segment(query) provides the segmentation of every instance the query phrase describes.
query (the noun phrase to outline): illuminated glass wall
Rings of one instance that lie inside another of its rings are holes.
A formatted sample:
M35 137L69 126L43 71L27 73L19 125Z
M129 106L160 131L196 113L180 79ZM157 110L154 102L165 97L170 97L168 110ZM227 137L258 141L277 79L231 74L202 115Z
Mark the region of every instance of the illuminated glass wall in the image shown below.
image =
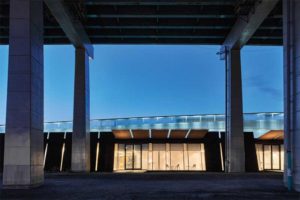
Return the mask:
M282 144L256 144L256 151L258 163L258 166L260 171L267 170L276 170L283 171L284 167L284 148Z
M115 144L114 165L114 171L136 170L159 171L206 171L205 157L205 153L204 144L200 143L195 144L177 143L179 144L161 143L156 143L154 144L151 143L147 144Z

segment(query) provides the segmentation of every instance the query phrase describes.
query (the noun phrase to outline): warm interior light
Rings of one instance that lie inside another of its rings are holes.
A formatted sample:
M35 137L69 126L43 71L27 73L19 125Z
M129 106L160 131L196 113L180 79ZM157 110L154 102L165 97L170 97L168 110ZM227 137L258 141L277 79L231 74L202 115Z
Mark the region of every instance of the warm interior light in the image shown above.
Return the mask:
M61 155L60 169L61 172L62 170L64 157L65 147L65 143L63 143Z
M96 153L96 157L95 170L97 173L98 169L98 165L99 151L99 142L97 142Z

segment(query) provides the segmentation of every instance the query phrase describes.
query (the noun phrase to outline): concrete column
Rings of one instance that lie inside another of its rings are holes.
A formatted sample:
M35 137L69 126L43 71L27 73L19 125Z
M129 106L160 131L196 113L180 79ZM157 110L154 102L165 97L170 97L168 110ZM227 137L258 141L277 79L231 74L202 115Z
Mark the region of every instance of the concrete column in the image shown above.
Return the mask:
M73 125L72 144L72 164L71 169L75 172L90 172L90 109L89 86L89 58L85 49L81 48L76 49L75 74L75 80L74 103Z
M3 182L3 187L10 188L25 188L37 186L43 183L44 178L43 163L43 68L43 0L10 0L10 13L9 58L8 81L7 104L6 124L5 147L4 163Z
M244 145L243 122L242 84L241 71L240 49L232 49L227 52L227 64L226 71L227 75L226 82L226 126L227 130L226 135L226 152L225 172L245 172L245 152Z
M285 132L284 136L285 150L285 166L284 181L287 186L293 187L296 191L300 191L300 15L299 11L300 7L300 1L296 0L287 0L283 2L283 27L284 49L284 122ZM290 155L290 165L288 165L288 155Z

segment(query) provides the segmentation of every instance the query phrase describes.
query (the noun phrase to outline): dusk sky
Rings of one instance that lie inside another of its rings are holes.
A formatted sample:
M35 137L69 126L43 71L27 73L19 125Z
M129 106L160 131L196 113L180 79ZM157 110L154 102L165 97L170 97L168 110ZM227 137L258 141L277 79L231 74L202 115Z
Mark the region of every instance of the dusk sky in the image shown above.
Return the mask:
M91 119L139 116L149 116L183 114L207 114L224 113L224 98L225 94L224 87L224 63L216 54L221 46L147 45L95 45L95 59L90 61ZM244 112L274 112L283 111L283 62L282 47L249 46L242 49L242 64ZM45 60L45 79L44 102L45 110L44 121L72 120L73 110L74 62L74 48L70 46L45 46L44 50ZM7 79L8 57L8 47L1 45L0 50L0 124L5 124Z

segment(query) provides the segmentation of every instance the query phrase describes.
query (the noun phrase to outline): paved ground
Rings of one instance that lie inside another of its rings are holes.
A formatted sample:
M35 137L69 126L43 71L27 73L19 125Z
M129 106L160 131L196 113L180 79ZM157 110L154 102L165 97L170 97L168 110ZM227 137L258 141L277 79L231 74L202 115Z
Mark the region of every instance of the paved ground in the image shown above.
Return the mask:
M128 199L137 200L139 199L148 200L160 199L165 200L174 200L178 199L182 200L189 199L226 199L230 200L241 199L266 199L270 200L283 199L285 200L300 199L299 194L294 192L287 192L282 183L282 174L278 173L258 173L236 174L212 173L143 173L121 174L70 174L46 174L44 185L36 189L22 190L0 190L0 199L52 199L100 199L111 200L115 199L130 200Z

